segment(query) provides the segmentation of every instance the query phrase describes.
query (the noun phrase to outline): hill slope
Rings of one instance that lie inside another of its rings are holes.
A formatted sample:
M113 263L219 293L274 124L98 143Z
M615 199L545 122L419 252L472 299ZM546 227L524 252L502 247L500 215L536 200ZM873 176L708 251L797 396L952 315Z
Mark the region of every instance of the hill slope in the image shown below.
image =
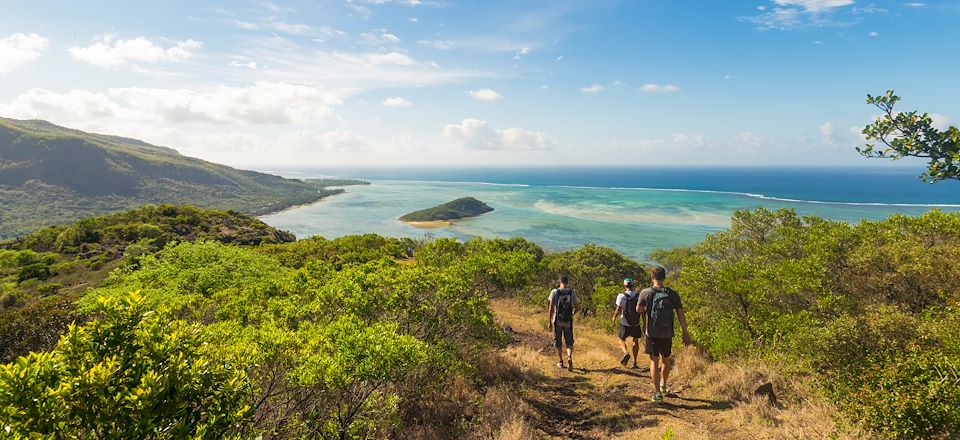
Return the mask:
M258 215L295 205L312 202L341 190L323 189L320 185L251 171L245 171L184 156L172 149L122 137L88 133L36 120L26 121L0 118L0 239L14 237L47 225L68 223L80 218L137 207L146 204L186 204L232 210Z
M493 208L474 198L470 197L464 197L434 207L416 211L406 214L400 218L401 221L412 222L438 221L453 220L476 216L493 211Z

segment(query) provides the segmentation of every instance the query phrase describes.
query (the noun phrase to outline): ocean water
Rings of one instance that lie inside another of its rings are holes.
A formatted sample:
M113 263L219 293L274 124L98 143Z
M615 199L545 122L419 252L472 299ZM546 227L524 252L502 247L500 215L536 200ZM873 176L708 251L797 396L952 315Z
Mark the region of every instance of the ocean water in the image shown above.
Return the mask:
M267 224L293 232L300 238L315 235L331 238L351 234L374 233L388 236L421 238L428 237L524 237L550 250L563 250L589 243L609 246L636 260L648 261L651 250L693 244L703 239L707 234L728 228L734 210L759 208L792 208L799 213L850 222L884 218L896 213L919 215L929 210L960 211L960 182L943 182L933 186L917 180L918 168L615 168L600 168L320 169L272 171L290 177L330 177L357 178L371 181L371 186L348 186L345 193L312 204L261 217ZM397 221L402 214L470 195L491 205L496 211L473 218L457 221L449 228L422 229Z

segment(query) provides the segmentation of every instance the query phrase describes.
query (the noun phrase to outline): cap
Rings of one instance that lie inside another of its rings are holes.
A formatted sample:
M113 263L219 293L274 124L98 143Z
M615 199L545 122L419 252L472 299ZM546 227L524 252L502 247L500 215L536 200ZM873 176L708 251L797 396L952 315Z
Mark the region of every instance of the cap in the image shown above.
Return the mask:
M632 285L633 283L633 279L628 277L623 280L623 284L626 285Z

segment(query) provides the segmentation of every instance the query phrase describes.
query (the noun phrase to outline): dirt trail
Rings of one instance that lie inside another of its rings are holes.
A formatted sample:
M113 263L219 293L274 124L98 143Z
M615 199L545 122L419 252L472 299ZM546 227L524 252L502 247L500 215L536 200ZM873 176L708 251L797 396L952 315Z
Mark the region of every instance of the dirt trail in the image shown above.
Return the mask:
M501 322L512 327L514 342L511 348L529 367L538 370L544 377L522 388L521 397L533 413L528 419L539 435L546 438L599 439L688 438L728 438L737 436L722 420L725 412L733 407L733 403L705 398L702 386L671 380L672 393L661 403L651 403L652 386L649 374L649 359L640 350L640 369L625 368L619 364L620 352L615 337L583 324L575 326L574 372L556 368L557 359L551 334L547 333L545 311L525 307L512 300L499 299L492 302L492 308Z

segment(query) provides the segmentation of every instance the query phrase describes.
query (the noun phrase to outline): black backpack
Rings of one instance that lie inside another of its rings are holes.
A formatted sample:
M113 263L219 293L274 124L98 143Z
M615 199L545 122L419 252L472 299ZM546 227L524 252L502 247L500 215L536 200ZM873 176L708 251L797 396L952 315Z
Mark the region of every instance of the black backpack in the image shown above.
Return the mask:
M632 297L625 294L626 298L626 303L623 309L621 320L621 324L625 326L636 326L640 325L640 316L636 310L640 295L635 293Z
M670 297L670 289L665 287L663 288L653 288L653 294L648 297L648 326L650 329L673 330L673 324L675 305Z
M572 322L573 314L573 305L572 298L573 290L568 288L562 289L557 288L556 291L556 304L555 321L567 323Z

